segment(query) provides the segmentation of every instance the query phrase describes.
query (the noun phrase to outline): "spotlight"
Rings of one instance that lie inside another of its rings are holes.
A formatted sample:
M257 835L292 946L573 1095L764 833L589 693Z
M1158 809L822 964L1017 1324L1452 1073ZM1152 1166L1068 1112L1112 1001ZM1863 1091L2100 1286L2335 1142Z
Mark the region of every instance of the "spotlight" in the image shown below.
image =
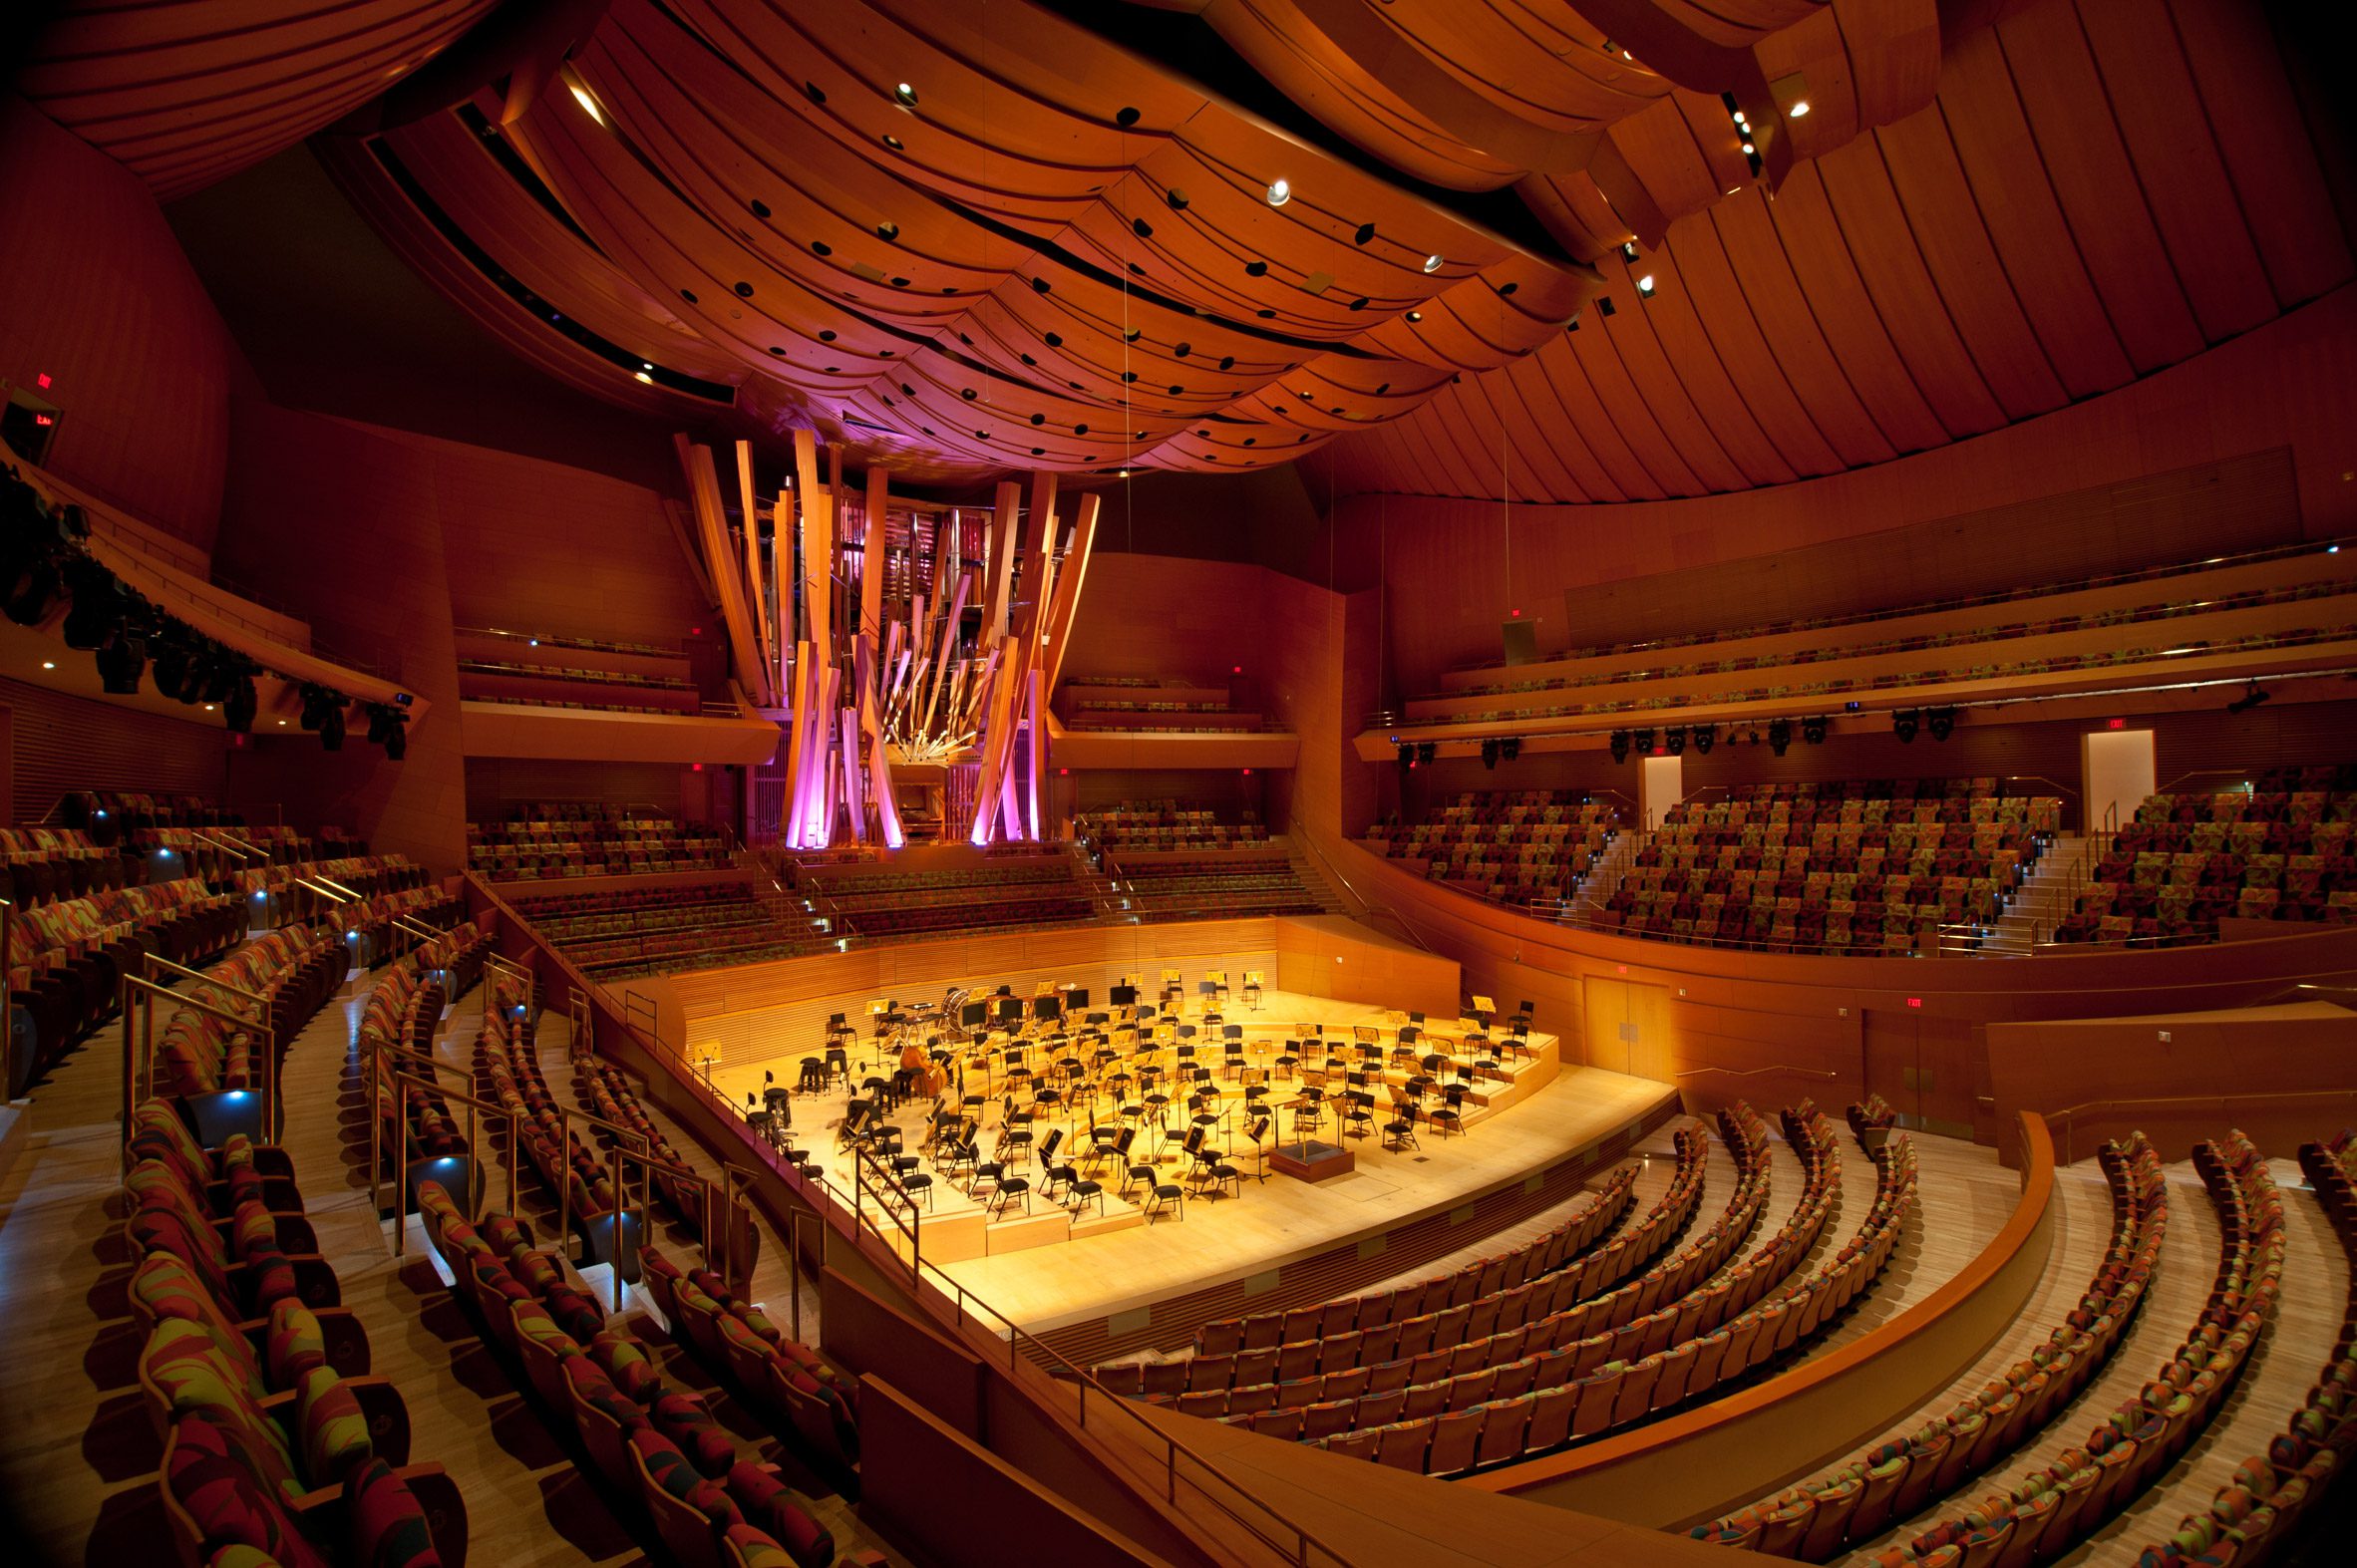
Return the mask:
M1803 720L1802 728L1803 740L1810 745L1823 745L1828 731L1828 720L1822 716L1813 716Z
M1792 738L1791 722L1783 719L1778 719L1771 722L1768 728L1768 742L1773 753L1780 758L1786 755Z
M1612 731L1609 738L1610 755L1616 764L1626 762L1631 742L1629 732L1622 730Z
M1397 749L1397 765L1403 773L1414 767L1416 747L1411 743L1399 743Z
M139 691L147 661L146 642L134 633L127 622L119 622L107 642L96 650L95 657L104 692L115 695L133 695Z
M1510 762L1516 761L1519 753L1519 737L1507 737L1500 742L1500 754L1503 760Z
M1499 743L1495 740L1484 740L1481 744L1480 753L1484 768L1493 771L1497 766L1500 756Z
M1632 734L1632 744L1636 752L1641 756L1650 756L1655 751L1656 743L1655 731L1649 728L1635 730Z
M2226 705L2226 712L2238 715L2249 711L2271 700L2271 693L2264 690L2254 678L2248 684L2244 694Z
M328 688L313 684L307 684L301 688L300 724L304 730L316 732L322 730L330 713L340 713L342 705L341 695Z
M1687 731L1682 727L1674 727L1667 730L1664 737L1667 751L1671 757L1683 756L1687 741Z
M111 629L127 609L115 578L105 568L85 556L68 562L63 573L65 586L72 599L61 629L66 646L82 651L96 651L107 639Z
M1892 726L1895 737L1901 744L1911 744L1916 737L1921 719L1917 710L1897 710L1892 717Z
M1934 741L1943 743L1949 739L1956 721L1956 711L1952 706L1929 710L1925 717L1926 727Z
M1707 756L1711 753L1716 743L1715 727L1708 725L1693 727L1693 744L1698 755Z
M235 658L224 649L214 644L208 650L204 662L199 697L202 702L216 705L226 702L236 688L239 672Z
M318 727L318 731L324 751L340 753L346 734L346 723L345 712L342 702L338 701L325 712Z
M1418 743L1417 750L1417 760L1421 765L1430 766L1437 760L1437 744L1430 742Z
M258 709L258 693L251 674L244 674L239 676L223 701L222 710L226 728L232 732L249 733Z

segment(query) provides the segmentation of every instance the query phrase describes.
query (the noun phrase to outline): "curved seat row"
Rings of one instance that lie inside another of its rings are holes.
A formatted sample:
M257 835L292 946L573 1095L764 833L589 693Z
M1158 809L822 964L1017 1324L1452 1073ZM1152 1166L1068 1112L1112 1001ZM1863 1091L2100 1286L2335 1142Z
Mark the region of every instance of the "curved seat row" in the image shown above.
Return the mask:
M138 1367L142 1402L165 1443L158 1483L174 1557L189 1568L232 1562L252 1568L463 1568L467 1549L467 1512L457 1488L440 1464L411 1463L409 1411L397 1389L369 1373L369 1344L359 1324L341 1306L341 1284L319 1256L283 1151L233 1135L215 1150L201 1147L173 1102L154 1099L135 1111L129 1188L135 1205L125 1230L136 1262L127 1295L145 1336Z
M1612 1347L1627 1343L1615 1333L1637 1316L1633 1304L1665 1300L1671 1283L1699 1281L1713 1273L1752 1230L1769 1191L1765 1128L1743 1120L1747 1106L1721 1113L1722 1128L1734 1144L1740 1178L1724 1212L1706 1232L1635 1280L1540 1320L1478 1338L1437 1340L1431 1353L1401 1362L1406 1382L1394 1385L1393 1363L1382 1365L1383 1379L1358 1392L1355 1370L1326 1366L1319 1377L1279 1386L1239 1387L1224 1410L1189 1395L1180 1408L1291 1437L1314 1437L1367 1425L1371 1416L1386 1423L1470 1407L1497 1398L1499 1380L1520 1393L1527 1368L1530 1388L1549 1387L1592 1371L1606 1360ZM1319 1406L1318 1432L1294 1429L1297 1414ZM1389 1413L1394 1391L1403 1397L1399 1412ZM1651 1333L1656 1323L1648 1316L1639 1332ZM1329 1423L1345 1416L1350 1424L1336 1427Z
M80 1039L115 1015L123 977L144 974L145 957L152 952L192 968L240 940L246 928L236 898L212 894L199 881L179 880L110 889L8 913L7 975L13 1039L8 1044L15 1082L6 1086L12 1098Z
M1585 1262L1498 1296L1395 1323L1271 1349L1198 1356L1161 1366L1181 1369L1189 1393L1265 1385L1293 1370L1292 1383L1307 1379L1317 1404L1338 1398L1327 1380L1360 1370L1380 1371L1386 1384L1396 1374L1402 1389L1420 1369L1425 1383L1445 1378L1463 1357L1463 1371L1577 1341L1586 1307L1616 1298L1631 1287L1613 1288L1626 1272L1662 1251L1690 1222L1703 1190L1702 1132L1682 1127L1678 1170L1670 1187L1640 1224L1588 1256ZM1154 1387L1174 1376L1151 1366L1144 1370L1150 1399L1166 1391ZM1758 1194L1743 1185L1734 1202L1751 1201L1755 1213ZM1494 1325L1487 1334L1476 1334L1477 1316Z
M1814 1214L1800 1213L1754 1260L1602 1344L1597 1353L1609 1358L1564 1380L1507 1392L1502 1385L1474 1404L1456 1397L1442 1413L1317 1436L1304 1425L1302 1436L1332 1451L1432 1474L1450 1474L1512 1461L1629 1423L1696 1398L1782 1355L1816 1333L1877 1277L1913 1204L1912 1146L1901 1141L1877 1153L1877 1196L1853 1238L1806 1280L1790 1284L1707 1331L1663 1344L1668 1336L1698 1325L1695 1309L1745 1298L1806 1256L1839 1188L1820 1177ZM1820 1143L1820 1161L1829 1168L1836 1162L1830 1146ZM1822 1130L1823 1117L1813 1117L1810 1141Z
M513 1217L494 1210L472 1223L439 1182L421 1183L419 1211L429 1243L456 1282L453 1292L482 1328L485 1343L521 1375L515 1383L535 1396L550 1423L575 1443L586 1471L633 1505L678 1568L827 1568L837 1559L834 1539L770 1465L744 1457L729 1432L698 1393L668 1384L651 1349L605 1317L588 1291L569 1280L558 1257L532 1247L528 1229Z
M173 1008L157 1039L157 1076L172 1095L185 1096L255 1088L260 1065L251 1060L254 1036L217 1015L223 1012L242 1016L259 1009L279 1053L330 998L345 977L343 946L334 934L323 928L286 927L262 936L208 967L204 974L216 984L188 981L182 994L217 1011L203 1014L190 1008Z
M2110 1192L2114 1226L2103 1258L2075 1306L2044 1344L1948 1411L1907 1434L1893 1436L1828 1473L1691 1531L1695 1539L1811 1562L1826 1562L1846 1546L1870 1540L1895 1519L1904 1519L1983 1472L2045 1427L2106 1364L2145 1297L2167 1226L2166 1188L2158 1155L2141 1136L2102 1149L2098 1155Z
M1580 1211L1526 1244L1476 1261L1454 1271L1371 1295L1350 1297L1285 1311L1249 1315L1205 1324L1195 1335L1196 1355L1216 1355L1336 1337L1355 1330L1364 1331L1479 1302L1544 1279L1584 1256L1589 1249L1608 1235L1632 1206L1636 1164L1623 1161ZM1694 1179L1699 1179L1701 1144L1691 1142Z
M2222 1235L2217 1270L2204 1305L2187 1335L2135 1400L2123 1403L2077 1447L1975 1506L1943 1518L1904 1544L1884 1549L1871 1560L1879 1568L1928 1563L1973 1568L1986 1564L2031 1564L2067 1553L2130 1503L2199 1435L2236 1381L2273 1315L2281 1287L2284 1245L2282 1201L2263 1160L2246 1137L2235 1131L2220 1143L2196 1145L2192 1157L2217 1211Z
M616 1067L588 1055L574 1058L574 1088L576 1098L601 1119L633 1128L645 1142L646 1150L657 1163L652 1176L654 1190L689 1232L701 1239L707 1235L706 1188L695 1176L694 1167L679 1153L640 1102L628 1076ZM750 1277L758 1258L760 1230L748 1221L729 1237L728 1256L740 1277Z

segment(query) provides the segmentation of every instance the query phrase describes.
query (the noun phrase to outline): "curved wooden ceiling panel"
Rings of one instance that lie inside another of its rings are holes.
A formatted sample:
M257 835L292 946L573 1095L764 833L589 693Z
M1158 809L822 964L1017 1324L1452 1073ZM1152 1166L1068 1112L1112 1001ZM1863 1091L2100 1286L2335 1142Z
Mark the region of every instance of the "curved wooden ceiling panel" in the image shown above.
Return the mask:
M575 0L562 91L518 92L495 77L470 106L363 141L325 136L319 154L398 251L522 355L610 400L759 437L810 425L914 482L967 481L1017 469L1244 469L1319 452L1332 487L1604 502L1779 484L1960 440L2118 388L2346 284L2356 271L2329 160L2262 8L2220 0L1136 0L1187 13L1325 132L1271 125L1116 41L1127 13L1067 0ZM250 162L367 101L466 32L492 0L260 0L230 8L74 0L21 77L36 104L173 195ZM1517 200L1534 222L1476 220Z
M542 94L505 133L571 226L450 127L396 132L388 142L424 192L507 269L632 353L684 333L694 350L673 364L877 455L910 479L971 478L1012 468L1244 467L1282 463L1342 432L1399 418L1458 372L1491 370L1555 338L1598 284L1594 270L1537 254L1211 99L1043 10L912 0L808 8L757 0L619 0L567 66L569 92ZM637 401L630 376L618 365L607 395ZM382 202L384 187L360 183L364 204Z
M104 0L71 0L43 34L17 76L17 89L48 116L133 169L165 200L189 193L287 148L369 100L440 52L494 8L498 0L253 0L231 7L200 0L166 0L129 6Z
M1674 178L1675 139L1624 134L1658 108L1627 118L1581 176L1522 182L1534 212L1582 255L1642 234L1647 217L1666 217L1660 241L1599 255L1612 315L1591 307L1568 336L1515 366L1465 377L1377 441L1349 436L1322 458L1339 492L1377 487L1494 497L1504 470L1515 498L1569 501L1730 489L1874 463L2029 419L2187 358L2352 280L2351 245L2264 15L2232 0L2035 0L1950 41L1928 106L1876 123L1916 90L1925 35L1903 5L1870 48L1849 36L1850 89L1812 71L1810 128L1851 98L1862 127L1770 182L1709 198ZM1850 36L1854 12L1841 3L1755 46L1761 58L1836 17ZM1493 454L1473 484L1443 450Z

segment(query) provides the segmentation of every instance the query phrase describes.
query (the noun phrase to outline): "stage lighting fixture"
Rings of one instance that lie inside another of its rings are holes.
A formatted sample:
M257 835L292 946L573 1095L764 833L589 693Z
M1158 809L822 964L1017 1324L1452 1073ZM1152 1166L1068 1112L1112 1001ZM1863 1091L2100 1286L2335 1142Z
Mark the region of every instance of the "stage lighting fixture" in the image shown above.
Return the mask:
M1431 766L1437 759L1437 744L1430 742L1418 743L1417 752L1417 759L1420 765Z
M222 711L226 728L232 732L249 733L258 710L258 692L251 674L244 674L237 678L222 702Z
M1687 731L1682 727L1673 727L1666 730L1664 738L1667 753L1673 757L1683 756L1687 741Z
M1810 745L1823 745L1828 732L1828 720L1822 716L1814 716L1804 719L1802 726L1803 740Z
M1500 755L1504 761L1513 762L1518 758L1519 750L1519 737L1507 737L1500 742Z
M96 651L107 639L112 628L127 610L114 576L92 560L81 558L69 562L62 575L72 602L60 629L67 646L81 651Z
M219 645L210 645L204 658L201 683L198 689L198 699L206 703L219 704L227 701L235 689L239 673L235 657Z
M1716 743L1715 727L1708 725L1694 727L1692 738L1697 755L1707 756L1711 753Z
M1656 748L1656 732L1649 727L1632 731L1632 746L1639 756L1651 756Z
M340 710L340 696L327 688L313 684L306 684L301 689L301 707L299 722L303 730L315 732L321 730L330 712Z
M1399 743L1397 747L1397 765L1403 773L1414 767L1416 747L1411 743Z
M1631 745L1629 732L1622 730L1612 731L1609 738L1609 748L1613 761L1617 764L1626 762Z
M1918 732L1920 719L1917 710L1894 711L1892 718L1893 733L1901 744L1912 744Z
M367 740L370 744L384 744L392 725L391 711L383 705L373 704L367 708L368 721Z
M2238 715L2249 711L2271 700L2271 693L2262 688L2254 678L2249 682L2243 695L2227 704L2226 712Z
M1499 743L1495 740L1486 740L1481 743L1480 754L1485 769L1493 770L1497 767L1500 757Z
M326 711L317 727L324 751L340 753L346 734L345 709L339 696Z
M112 634L96 652L95 657L104 692L114 695L135 695L139 690L147 661L146 642L134 633L127 622L119 622Z
M1956 711L1952 706L1929 710L1925 717L1925 725L1934 741L1943 743L1949 739L1956 721Z
M1768 728L1768 743L1774 755L1781 758L1787 753L1792 737L1791 723L1786 720L1778 719L1771 722Z
M386 705L370 705L367 711L369 722L367 741L383 747L388 761L401 762L406 754L406 733L407 715L400 709Z

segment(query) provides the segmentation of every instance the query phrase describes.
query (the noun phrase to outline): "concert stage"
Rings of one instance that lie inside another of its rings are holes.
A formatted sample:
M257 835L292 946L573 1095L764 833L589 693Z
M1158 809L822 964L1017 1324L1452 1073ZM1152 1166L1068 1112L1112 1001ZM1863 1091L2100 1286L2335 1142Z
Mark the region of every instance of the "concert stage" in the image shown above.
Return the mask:
M926 1158L931 1201L917 1200L915 1233L923 1259L997 1311L1079 1362L1180 1341L1209 1319L1331 1296L1407 1271L1574 1195L1678 1107L1673 1086L1561 1062L1556 1036L1532 1031L1528 1055L1503 1058L1499 1076L1470 1085L1460 1133L1420 1123L1412 1147L1389 1148L1382 1129L1395 1113L1381 1094L1365 1136L1343 1136L1330 1109L1316 1143L1344 1154L1345 1171L1313 1157L1305 1177L1283 1172L1307 1150L1284 1113L1256 1147L1233 1082L1206 1131L1242 1179L1199 1187L1185 1178L1195 1163L1155 1125L1144 1126L1130 1157L1083 1169L1104 1188L1077 1213L1040 1191L1045 1171L1035 1159L1007 1170L1031 1181L1028 1196L993 1215L987 1182L969 1197L965 1180ZM1325 1040L1355 1053L1361 1029L1375 1029L1387 1054L1407 1016L1377 1006L1268 990L1256 1010L1230 1005L1223 1017L1244 1027L1247 1063L1262 1071L1287 1041L1307 1039L1322 1024ZM838 1141L846 1098L869 1074L891 1071L866 1037L862 998L837 1004L862 1028L848 1083L791 1098L794 1139L840 1190L849 1191L853 1155ZM799 1082L808 1047L767 1060L733 1061L714 1076L731 1098ZM1109 1101L1037 1121L1038 1140L1062 1130L1058 1161L1087 1146L1087 1125L1113 1119ZM963 1089L949 1085L947 1102L989 1093L980 1144L987 1159L1003 1116L1005 1084L970 1071ZM884 1118L902 1127L908 1152L916 1152L929 1102L909 1102ZM1151 1186L1179 1183L1188 1195L1150 1222ZM1433 1037L1457 1037L1472 1025L1431 1018ZM1134 1163L1156 1163L1157 1175L1122 1191ZM1325 1051L1304 1047L1300 1066L1317 1078ZM1300 1079L1272 1082L1271 1099L1289 1098ZM1163 1118L1183 1127L1192 1119L1175 1102ZM888 1219L881 1229L907 1252L908 1238ZM1181 1019L1197 1022L1201 1006L1190 997Z

